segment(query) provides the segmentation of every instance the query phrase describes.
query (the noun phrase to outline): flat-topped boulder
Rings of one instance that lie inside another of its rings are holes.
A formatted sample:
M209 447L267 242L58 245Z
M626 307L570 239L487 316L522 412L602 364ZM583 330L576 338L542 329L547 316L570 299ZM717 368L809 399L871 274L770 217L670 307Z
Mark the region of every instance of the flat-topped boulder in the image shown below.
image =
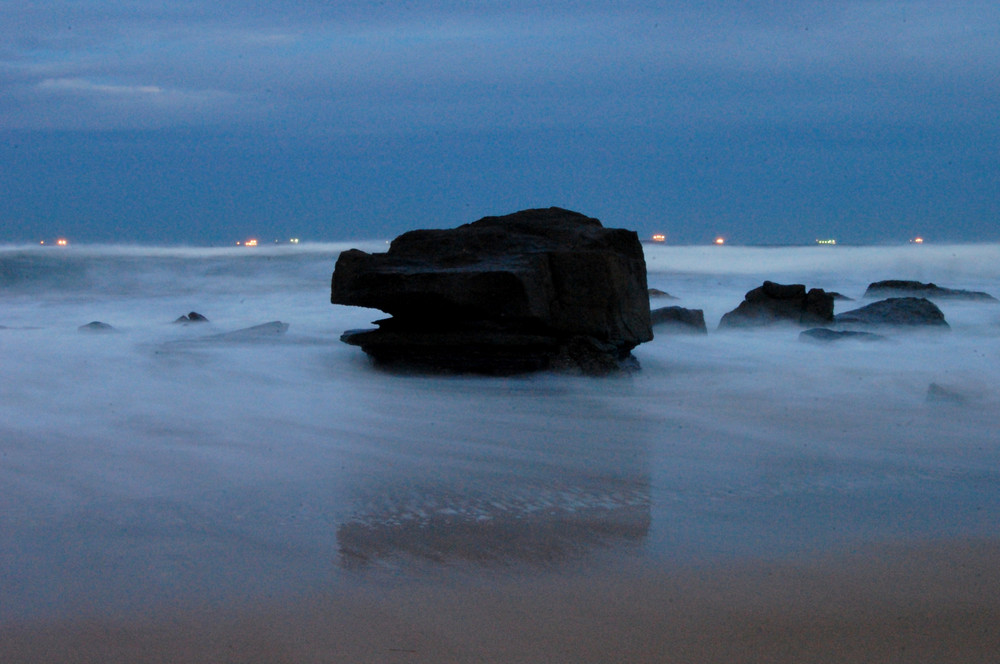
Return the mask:
M833 321L834 297L822 289L813 288L807 291L803 284L784 285L766 280L761 286L746 293L744 301L735 309L725 314L720 321L719 328L738 328L767 326L781 323L808 326L822 325Z
M552 368L577 368L587 373L603 373L627 359L635 346L652 338L645 263L638 235L632 230L605 228L599 220L559 208L526 210L501 217L487 217L454 229L409 231L393 240L387 253L371 254L354 249L343 252L337 260L331 286L331 303L376 308L392 316L376 322L378 329L345 332L342 340L360 347L378 362L441 370L504 374Z
M902 280L886 280L871 283L866 290L864 298L914 297L998 302L995 297L985 292L947 288L939 286L933 283L923 283L918 281Z

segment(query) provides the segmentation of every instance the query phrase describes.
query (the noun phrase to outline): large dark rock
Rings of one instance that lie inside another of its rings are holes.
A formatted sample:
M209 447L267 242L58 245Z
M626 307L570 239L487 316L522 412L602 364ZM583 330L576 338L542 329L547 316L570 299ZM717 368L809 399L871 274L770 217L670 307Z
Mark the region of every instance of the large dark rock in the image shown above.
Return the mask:
M997 299L988 293L982 292L940 287L933 283L923 283L918 281L900 280L885 280L871 283L863 296L868 297L913 297L972 300L997 302Z
M653 327L658 330L669 333L684 333L707 334L707 329L703 310L686 308L677 306L670 306L655 309L651 311L651 319Z
M881 300L857 309L839 314L835 318L835 322L839 325L884 326L928 326L940 328L949 328L943 313L935 304L924 298L903 297Z
M805 286L800 284L786 285L765 281L763 285L746 293L744 301L735 309L725 314L720 321L719 328L756 327L784 323L799 325L822 325L833 321L834 297L822 289L811 289L807 292Z
M332 278L331 303L377 308L393 316L378 322L378 329L346 332L341 339L359 346L379 363L411 365L421 368L501 374L573 366L588 373L602 373L628 358L633 347L652 338L644 256L635 231L604 228L598 220L558 208L527 210L502 217L489 217L449 230L415 230L397 237L384 254L370 254L354 249L341 253Z

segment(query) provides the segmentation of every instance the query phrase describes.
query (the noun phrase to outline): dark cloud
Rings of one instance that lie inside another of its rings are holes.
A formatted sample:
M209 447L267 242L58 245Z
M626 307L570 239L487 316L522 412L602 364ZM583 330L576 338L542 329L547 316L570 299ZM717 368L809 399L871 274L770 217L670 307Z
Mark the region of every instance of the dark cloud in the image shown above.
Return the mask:
M72 172L29 157L33 140L65 153L64 160L98 163L109 179L116 177L100 135L143 136L141 144L118 143L140 170L162 163L159 182L172 182L186 157L175 150L177 131L199 136L244 168L247 200L273 173L296 172L295 190L327 215L334 205L363 206L381 196L395 197L392 215L416 198L445 216L460 216L462 207L407 192L407 177L386 176L384 156L377 149L339 165L398 185L389 192L352 177L355 202L314 192L323 180L297 168L311 147L324 146L324 159L337 165L345 145L394 144L399 171L423 186L447 186L466 163L486 170L505 164L519 168L484 178L525 194L509 204L564 201L595 205L579 186L614 196L610 183L626 191L638 216L681 216L695 224L745 225L757 234L782 235L796 228L788 216L871 231L922 216L937 224L947 211L972 219L959 235L971 236L995 211L997 161L1000 61L1000 6L986 2L715 2L604 3L600 2L216 2L45 2L0 5L0 125L12 144L27 146L19 158L27 173L71 190ZM175 181L170 205L217 210L211 224L235 224L244 207L225 208L210 198L218 189L179 187ZM71 217L20 191L11 191L4 230L38 217ZM473 215L505 211L482 182L479 196L469 194ZM100 213L102 196L81 193L82 209ZM75 131L74 152L52 137ZM0 187L13 188L24 175L0 175ZM224 188L240 196L237 166ZM530 154L544 155L551 163L531 169ZM587 169L577 177L551 161ZM217 169L201 177L223 178Z

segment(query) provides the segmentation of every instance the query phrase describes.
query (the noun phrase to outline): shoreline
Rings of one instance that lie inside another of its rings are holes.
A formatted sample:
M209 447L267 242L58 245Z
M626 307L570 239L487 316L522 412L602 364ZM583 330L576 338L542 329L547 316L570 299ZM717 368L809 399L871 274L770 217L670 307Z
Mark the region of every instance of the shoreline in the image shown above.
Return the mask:
M162 609L142 617L33 622L0 626L0 662L241 662L587 662L628 661L687 662L995 662L1000 649L1000 540L958 539L920 543L867 545L843 552L773 561L747 560L658 569L644 561L579 570L559 567L521 571L483 567L440 567L432 574L408 580L399 576L306 597L241 606Z

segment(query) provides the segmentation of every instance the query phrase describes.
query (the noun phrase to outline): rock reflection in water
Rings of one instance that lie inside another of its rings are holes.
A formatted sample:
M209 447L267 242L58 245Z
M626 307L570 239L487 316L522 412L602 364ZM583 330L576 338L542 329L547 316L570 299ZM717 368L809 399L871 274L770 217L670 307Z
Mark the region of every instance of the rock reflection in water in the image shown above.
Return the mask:
M435 377L389 378L377 375L370 396L372 409L379 409L378 435L368 439L363 454L356 456L347 490L351 503L336 532L341 564L349 568L391 558L443 562L544 564L579 557L596 548L636 544L647 538L651 522L650 440L655 434L655 421L633 403L635 382L628 379L578 379L546 375L535 379L447 379ZM394 403L389 412L381 404Z
M379 497L368 500L357 514L338 528L337 535L342 566L349 567L363 565L377 559L401 555L436 561L463 560L475 562L516 562L539 563L555 562L585 553L590 548L639 541L647 535L650 524L649 478L630 480L580 477L542 483L532 482L483 490L459 491L452 487L397 487L388 489Z

